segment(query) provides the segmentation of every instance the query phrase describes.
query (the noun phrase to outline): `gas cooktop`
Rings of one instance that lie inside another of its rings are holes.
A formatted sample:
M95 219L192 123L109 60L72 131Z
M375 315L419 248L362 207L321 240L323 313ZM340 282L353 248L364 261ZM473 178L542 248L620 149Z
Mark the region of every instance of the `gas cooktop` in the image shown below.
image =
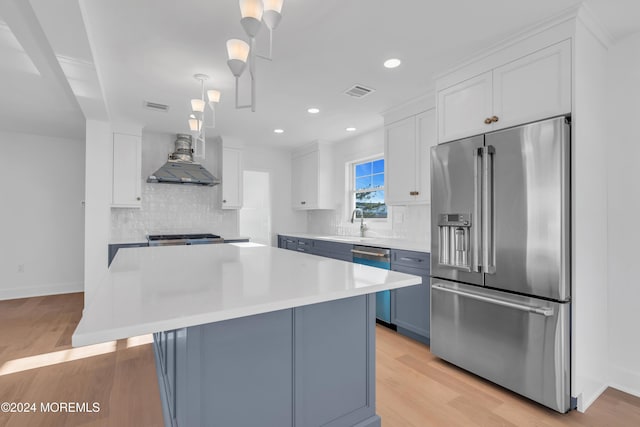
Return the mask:
M201 233L199 234L172 234L148 235L147 237L150 246L175 245L188 245L203 244L222 243L224 242L223 238L218 235L206 233Z

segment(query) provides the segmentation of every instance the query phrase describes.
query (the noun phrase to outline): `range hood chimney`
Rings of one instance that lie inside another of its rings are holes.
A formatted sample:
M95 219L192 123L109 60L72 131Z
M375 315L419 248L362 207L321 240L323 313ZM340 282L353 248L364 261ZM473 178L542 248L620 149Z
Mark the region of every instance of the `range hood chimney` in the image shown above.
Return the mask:
M175 152L170 154L167 162L153 174L148 177L147 182L152 183L186 184L208 186L212 186L222 183L219 179L215 177L200 164L193 161L192 137L188 134L177 134L175 144Z

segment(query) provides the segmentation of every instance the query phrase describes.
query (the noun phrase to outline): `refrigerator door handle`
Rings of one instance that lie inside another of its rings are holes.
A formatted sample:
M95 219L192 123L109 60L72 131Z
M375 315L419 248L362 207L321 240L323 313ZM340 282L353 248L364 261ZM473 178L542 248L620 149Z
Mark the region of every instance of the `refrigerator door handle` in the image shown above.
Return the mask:
M481 229L482 225L481 216L482 218L481 211L482 179L482 162L484 147L480 147L478 148L474 148L473 156L474 162L474 211L472 217L473 241L472 268L474 272L482 272L482 268L480 256L481 248Z
M500 306L512 308L518 310L541 315L547 317L553 316L554 312L553 308L549 307L544 307L530 306L480 295L466 292L441 286L436 284L432 286L433 290L443 291L468 298L498 305Z
M494 226L493 200L494 196L493 191L493 174L495 147L490 145L485 148L483 160L483 181L482 204L483 213L482 214L482 222L483 226L482 235L483 265L483 269L485 273L490 274L495 273L496 269L495 263Z

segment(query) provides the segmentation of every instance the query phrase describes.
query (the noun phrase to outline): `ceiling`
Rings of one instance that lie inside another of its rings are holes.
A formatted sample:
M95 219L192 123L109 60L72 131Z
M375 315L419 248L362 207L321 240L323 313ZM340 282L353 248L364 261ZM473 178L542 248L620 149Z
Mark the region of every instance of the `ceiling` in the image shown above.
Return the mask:
M80 138L84 132L84 117L138 124L148 130L171 133L188 131L189 98L200 97L200 87L193 74L202 72L211 76L205 88L222 90L222 97L217 109L216 128L207 131L207 137L220 134L243 140L247 144L293 147L315 140L337 141L353 136L345 127L357 127L356 134L382 126L382 112L433 90L433 76L506 37L577 4L580 0L547 0L525 1L501 0L459 0L443 2L412 0L391 2L387 0L285 0L282 22L274 33L273 61L257 60L257 112L234 109L234 79L226 64L226 39L245 38L237 0L186 0L176 1L133 0L0 0L0 36L0 55L5 58L0 65L0 129ZM640 3L636 0L588 0L590 8L615 40L640 30ZM360 100L342 93L356 83L376 90ZM170 105L167 113L143 109L144 100ZM241 104L249 100L249 83L245 75L240 84ZM381 63L391 57L401 58L403 64L394 70L385 69ZM265 51L268 33L264 28L258 38L258 51ZM312 105L322 110L313 116L305 110ZM273 134L275 128L285 129L282 135Z

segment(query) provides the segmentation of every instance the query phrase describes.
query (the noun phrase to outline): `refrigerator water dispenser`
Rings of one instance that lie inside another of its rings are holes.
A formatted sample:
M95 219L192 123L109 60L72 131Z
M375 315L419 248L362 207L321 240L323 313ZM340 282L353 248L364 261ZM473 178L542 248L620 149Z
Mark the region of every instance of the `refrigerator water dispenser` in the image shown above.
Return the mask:
M471 214L465 214L457 213L455 214L440 214L438 223L439 231L439 264L463 269L470 270L470 246Z

